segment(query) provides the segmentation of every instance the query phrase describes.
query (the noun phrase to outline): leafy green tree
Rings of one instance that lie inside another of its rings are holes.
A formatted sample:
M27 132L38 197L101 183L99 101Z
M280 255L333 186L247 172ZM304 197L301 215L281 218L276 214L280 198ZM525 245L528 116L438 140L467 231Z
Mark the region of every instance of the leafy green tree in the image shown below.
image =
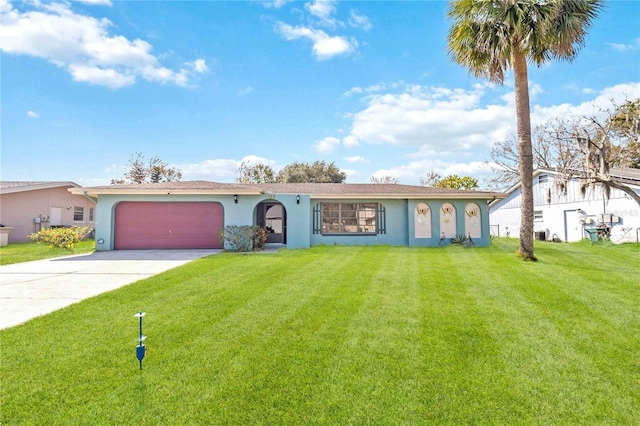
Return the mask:
M457 175L450 175L440 180L434 185L435 187L457 189L472 190L478 188L478 183L477 179L467 176L461 177Z
M250 184L267 183L276 183L276 175L271 166L260 163L252 166L247 162L242 162L238 170L238 177L235 179L236 183Z
M584 42L588 29L602 7L602 0L557 0L553 1L529 0L457 0L451 2L448 15L454 22L448 34L449 52L454 61L466 68L476 77L486 78L495 83L503 84L506 71L513 69L514 77L519 166L522 194L519 256L526 260L535 260L533 242L533 161L530 118L530 106L528 86L528 61L539 66L553 59L572 60Z
M144 162L144 155L139 152L131 155L123 177L119 179L112 179L110 184L134 184L151 183L181 181L183 175L179 169L169 166L169 164L156 157L151 158L148 162Z
M316 161L311 163L294 162L284 167L277 175L276 179L278 183L343 183L346 179L346 173L342 172L334 163L328 163L324 161Z

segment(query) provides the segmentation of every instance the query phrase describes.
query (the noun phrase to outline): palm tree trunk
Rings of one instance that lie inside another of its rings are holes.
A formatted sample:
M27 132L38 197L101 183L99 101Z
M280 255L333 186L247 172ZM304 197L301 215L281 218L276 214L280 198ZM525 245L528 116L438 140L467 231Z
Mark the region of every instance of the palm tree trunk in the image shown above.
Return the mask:
M513 62L515 85L515 97L517 128L519 167L521 182L521 211L520 234L520 245L517 253L525 260L535 260L533 244L533 218L534 214L533 191L533 164L530 117L530 105L528 87L528 75L526 57L517 47L513 45Z

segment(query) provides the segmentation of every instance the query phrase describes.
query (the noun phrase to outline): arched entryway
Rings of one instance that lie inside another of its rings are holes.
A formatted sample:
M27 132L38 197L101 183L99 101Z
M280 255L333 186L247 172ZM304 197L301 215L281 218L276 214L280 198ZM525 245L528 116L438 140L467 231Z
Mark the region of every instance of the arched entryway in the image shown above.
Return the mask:
M269 232L267 243L277 243L286 244L286 210L281 203L273 201L266 201L258 204L257 209L257 225L267 229Z

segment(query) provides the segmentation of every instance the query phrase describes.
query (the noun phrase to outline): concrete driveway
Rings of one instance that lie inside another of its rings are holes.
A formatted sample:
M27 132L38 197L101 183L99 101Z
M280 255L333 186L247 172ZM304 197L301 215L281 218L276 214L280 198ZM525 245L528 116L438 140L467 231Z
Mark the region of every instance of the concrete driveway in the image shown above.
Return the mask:
M0 330L21 324L33 318L47 314L77 302L118 288L142 279L152 276L202 257L222 252L220 250L122 250L95 252L90 254L50 259L0 266Z

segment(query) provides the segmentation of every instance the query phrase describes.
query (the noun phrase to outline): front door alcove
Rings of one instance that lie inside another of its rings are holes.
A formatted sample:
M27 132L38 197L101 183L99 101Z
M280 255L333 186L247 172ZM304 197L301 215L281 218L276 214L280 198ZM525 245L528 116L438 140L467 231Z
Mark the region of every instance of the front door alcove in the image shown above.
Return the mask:
M286 244L286 211L282 203L270 201L272 202L262 202L257 205L257 225L267 229L269 232L267 243L277 243Z

